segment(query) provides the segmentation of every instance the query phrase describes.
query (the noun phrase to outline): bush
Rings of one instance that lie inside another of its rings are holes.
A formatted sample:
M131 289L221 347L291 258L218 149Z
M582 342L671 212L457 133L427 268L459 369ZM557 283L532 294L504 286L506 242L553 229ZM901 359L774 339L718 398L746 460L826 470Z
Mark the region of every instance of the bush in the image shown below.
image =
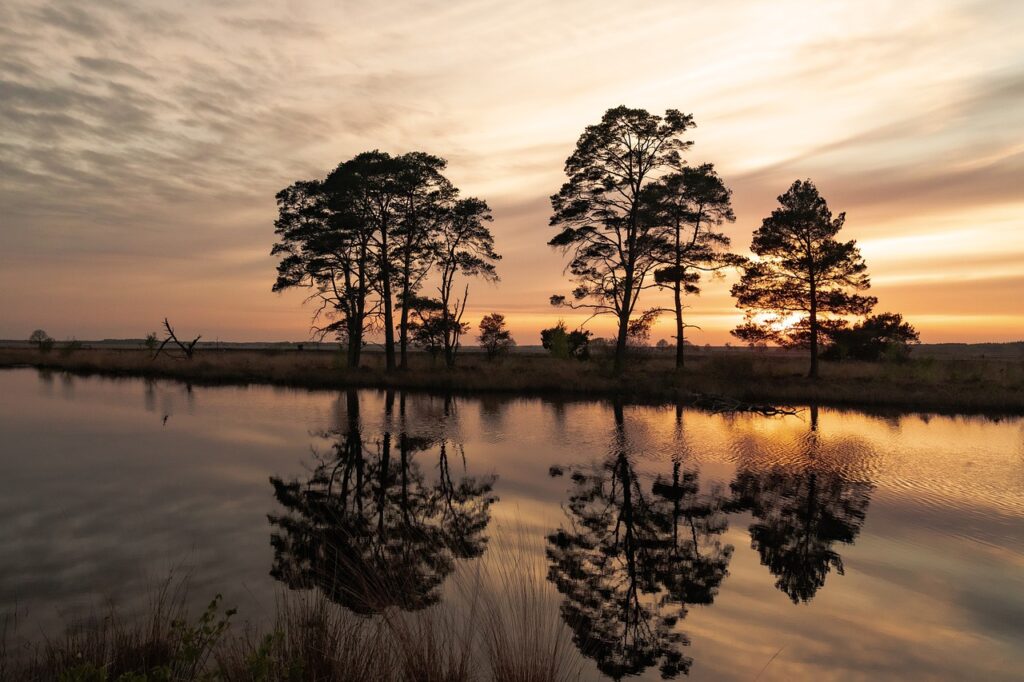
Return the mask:
M834 360L851 359L869 361L884 361L903 362L909 357L911 345L919 343L919 333L897 313L883 313L870 316L852 327L836 329L830 333L832 342L822 355L823 359Z
M552 356L561 359L575 358L582 360L589 358L590 352L589 348L591 337L591 332L579 329L569 332L563 320L559 320L555 327L541 330L541 341L544 348L550 351Z

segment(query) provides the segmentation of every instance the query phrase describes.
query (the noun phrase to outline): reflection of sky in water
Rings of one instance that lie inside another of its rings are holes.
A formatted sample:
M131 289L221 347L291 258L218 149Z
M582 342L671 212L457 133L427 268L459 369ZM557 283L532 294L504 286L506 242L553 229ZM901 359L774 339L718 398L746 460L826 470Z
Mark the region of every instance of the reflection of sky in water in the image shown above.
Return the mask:
M545 536L566 523L570 476L550 477L550 466L594 470L624 448L643 489L671 474L673 457L698 474L701 495L717 487L728 491L740 474L803 476L807 471L847 484L870 484L870 504L852 544L834 542L846 574L830 570L808 603L793 604L751 546L750 527L760 521L750 508L731 513L722 540L736 548L713 605L692 605L678 627L688 635L693 679L753 679L772 656L780 652L760 679L868 679L910 677L1012 679L1024 663L1024 500L1024 421L971 418L872 417L861 413L820 410L813 433L809 410L796 417L717 416L671 408L625 407L618 436L611 406L599 403L552 404L536 400L454 399L414 395L405 397L405 426L409 432L462 444L453 465L473 475L497 474L494 523L522 527L542 553ZM253 619L273 605L268 515L276 509L268 478L308 476L313 452L329 453L332 441L318 435L346 424L346 399L338 394L258 387L192 388L173 383L87 379L17 370L0 373L0 603L6 612L17 606L31 632L48 629L110 596L132 608L171 567L192 571L192 592L199 603L218 591ZM382 392L360 393L362 432L371 441L400 426L395 412L386 418ZM432 474L433 460L422 459L424 471ZM656 665L644 674L657 678Z

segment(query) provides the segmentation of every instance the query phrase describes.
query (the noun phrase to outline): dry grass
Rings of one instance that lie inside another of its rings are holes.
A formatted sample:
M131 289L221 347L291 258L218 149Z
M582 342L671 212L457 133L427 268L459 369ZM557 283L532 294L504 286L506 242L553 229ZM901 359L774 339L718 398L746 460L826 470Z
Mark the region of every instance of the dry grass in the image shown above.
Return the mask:
M341 365L341 354L323 351L199 350L191 361L161 357L154 361L146 351L87 349L68 354L44 353L27 349L0 349L0 368L23 365L82 373L170 378L201 384L236 383L266 383L315 388L370 387L417 389L457 392L496 392L512 394L597 397L614 396L640 401L685 401L700 393L721 395L748 401L798 404L814 403L934 411L1024 413L1024 359L962 356L921 357L905 363L823 362L820 381L806 380L806 359L798 355L750 351L695 351L683 372L676 371L670 358L659 354L636 357L622 376L614 377L609 360L600 358L585 362L559 360L543 355L518 354L493 363L480 354L464 354L453 371L421 354L414 354L410 370L384 373L382 355L368 352L362 368L350 371Z
M238 635L229 629L230 611L224 611L216 599L204 613L191 619L186 612L183 583L166 583L158 592L148 612L141 618L126 621L113 611L73 629L58 639L8 652L6 631L0 641L0 674L3 680L61 680L69 682L138 682L216 680L227 682L362 682L472 682L488 680L503 682L566 682L580 678L583 662L559 616L557 591L544 579L543 559L526 553L523 532L510 538L499 530L492 539L492 547L481 560L462 564L450 580L450 594L438 605L411 614L392 608L375 617L357 615L324 598L318 591L281 593L270 629L245 628Z

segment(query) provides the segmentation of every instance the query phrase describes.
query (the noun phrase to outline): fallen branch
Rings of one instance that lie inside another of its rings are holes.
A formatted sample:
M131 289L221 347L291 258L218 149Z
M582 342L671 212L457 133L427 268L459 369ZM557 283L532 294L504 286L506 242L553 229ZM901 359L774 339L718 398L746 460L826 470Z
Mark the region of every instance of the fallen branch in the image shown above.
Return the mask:
M154 354L152 359L155 360L165 348L167 344L173 341L181 351L182 355L181 359L191 360L193 356L196 344L200 340L201 335L197 336L194 340L187 344L182 343L177 337L167 318L166 317L163 323L167 336L162 342ZM169 350L167 354L172 357L174 357Z
M692 404L697 407L710 410L713 414L728 413L753 413L765 416L789 416L796 415L801 411L793 408L764 404L750 403L729 397L697 393L693 396Z

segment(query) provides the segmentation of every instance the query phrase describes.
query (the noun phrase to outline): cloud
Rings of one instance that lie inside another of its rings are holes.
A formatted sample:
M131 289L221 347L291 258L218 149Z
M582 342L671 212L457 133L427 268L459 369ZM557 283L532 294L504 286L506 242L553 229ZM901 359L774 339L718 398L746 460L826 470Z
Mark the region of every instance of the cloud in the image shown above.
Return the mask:
M559 255L547 247L548 196L562 183L562 164L583 128L619 102L660 111L674 106L697 115L693 161L714 161L735 192L738 222L728 230L741 251L778 194L796 177L813 176L837 210L848 210L850 235L863 239L927 232L926 219L968 218L1013 202L1023 167L1020 132L1024 70L1012 46L1024 23L1019 3L917 2L897 9L879 0L856 9L790 0L765 8L732 1L680 11L674 2L653 2L632 10L586 2L452 2L439 9L418 3L207 3L186 7L142 0L87 3L17 1L0 6L0 257L15 270L5 294L0 336L22 336L25 327L44 322L58 334L60 319L35 321L49 309L48 282L79 280L98 257L123 256L104 277L129 281L140 272L164 268L160 286L146 284L137 294L157 305L174 299L172 262L196 257L223 265L198 272L209 310L232 308L243 291L246 306L277 311L251 320L241 335L252 338L306 333L306 313L289 300L267 294L252 260L239 269L223 266L232 258L270 249L275 191L296 179L321 176L343 159L364 149L423 149L450 159L449 174L465 193L485 197L495 208L498 246L506 252L500 288L479 287L471 305L552 315L546 295L566 288ZM121 313L114 284L96 294L91 328L106 336L134 329L141 321ZM903 260L886 258L877 281L929 275L911 248ZM731 308L725 281L694 302L694 313ZM991 239L980 250L1012 260L1024 255ZM715 323L699 342L726 340L724 323ZM946 313L938 295L934 312Z

